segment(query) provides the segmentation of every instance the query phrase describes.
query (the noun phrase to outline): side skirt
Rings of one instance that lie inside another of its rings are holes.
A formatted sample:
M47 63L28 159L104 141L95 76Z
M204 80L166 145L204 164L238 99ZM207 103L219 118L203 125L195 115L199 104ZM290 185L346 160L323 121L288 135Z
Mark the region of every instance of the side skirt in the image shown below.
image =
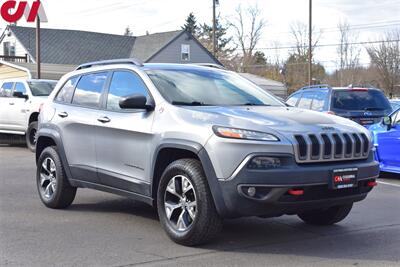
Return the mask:
M126 197L143 202L151 206L153 206L153 200L151 197L145 196L140 194L127 191L120 189L115 188L108 186L95 183L88 182L79 180L69 179L70 184L75 187L93 189L109 193L116 194L121 196Z

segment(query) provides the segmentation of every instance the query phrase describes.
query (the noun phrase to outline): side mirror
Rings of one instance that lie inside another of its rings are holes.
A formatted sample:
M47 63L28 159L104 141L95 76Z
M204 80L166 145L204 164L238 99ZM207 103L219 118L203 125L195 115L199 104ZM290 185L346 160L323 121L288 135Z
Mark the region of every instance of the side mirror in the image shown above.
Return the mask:
M383 119L382 124L388 127L388 129L389 131L392 127L393 121L392 123L392 118L389 116L385 116Z
M16 92L13 93L13 97L26 99L27 100L29 98L28 95L25 94L21 92L16 91Z
M153 111L155 107L154 103L152 101L148 101L146 97L144 95L134 94L135 95L131 95L124 98L119 101L119 105L121 109L144 109L148 111Z

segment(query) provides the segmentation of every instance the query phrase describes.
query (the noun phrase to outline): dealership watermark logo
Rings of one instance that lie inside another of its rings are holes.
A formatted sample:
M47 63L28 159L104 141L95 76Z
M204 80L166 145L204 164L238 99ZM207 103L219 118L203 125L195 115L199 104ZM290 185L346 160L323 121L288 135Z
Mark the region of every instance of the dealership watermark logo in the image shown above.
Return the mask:
M42 23L48 21L43 5L40 1L33 1L31 6L27 1L23 1L7 0L2 3L0 9L2 18L9 23L16 23L24 17L27 22L35 22L38 17Z

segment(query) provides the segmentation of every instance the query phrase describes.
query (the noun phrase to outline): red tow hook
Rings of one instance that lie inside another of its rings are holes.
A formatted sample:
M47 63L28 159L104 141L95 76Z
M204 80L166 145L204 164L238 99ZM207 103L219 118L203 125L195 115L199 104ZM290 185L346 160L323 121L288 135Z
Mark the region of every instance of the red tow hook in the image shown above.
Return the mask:
M369 181L367 184L368 187L374 187L378 186L378 183L375 181Z
M290 189L292 190L288 190L288 194L289 194L293 196L300 196L304 195L304 190L298 189Z

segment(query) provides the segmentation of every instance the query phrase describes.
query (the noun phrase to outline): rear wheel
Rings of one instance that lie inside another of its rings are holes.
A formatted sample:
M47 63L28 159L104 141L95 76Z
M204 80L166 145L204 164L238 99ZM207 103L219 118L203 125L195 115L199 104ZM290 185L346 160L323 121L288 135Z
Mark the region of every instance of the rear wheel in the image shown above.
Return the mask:
M168 166L161 178L158 190L157 202L157 206L160 222L170 238L177 243L189 246L199 245L207 242L214 238L220 231L222 227L222 220L217 213L209 187L201 165L198 160L190 159L183 159L174 162Z
M61 160L55 147L47 147L40 156L37 165L37 188L41 199L44 205L50 208L57 209L65 208L71 205L75 197L77 189L69 184Z
M349 205L345 205L328 208L329 209L317 210L311 211L299 214L298 215L305 223L313 225L332 225L342 221L343 220L348 216L353 206L353 204L347 204Z
M37 138L36 136L38 128L38 122L36 121L30 123L28 129L26 133L26 139L27 147L33 152L35 152L36 148L36 144Z

